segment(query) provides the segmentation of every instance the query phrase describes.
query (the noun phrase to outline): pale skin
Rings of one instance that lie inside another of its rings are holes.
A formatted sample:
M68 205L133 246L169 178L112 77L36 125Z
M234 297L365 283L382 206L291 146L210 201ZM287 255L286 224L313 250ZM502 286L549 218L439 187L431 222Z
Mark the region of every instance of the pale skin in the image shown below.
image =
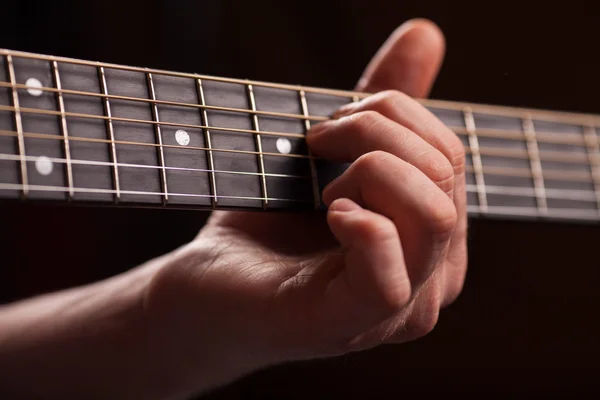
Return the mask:
M180 398L226 384L245 374L286 361L334 356L390 343L402 343L420 338L435 327L440 310L454 301L462 289L467 266L466 241L467 229L463 147L457 136L412 98L426 97L442 62L445 47L442 33L429 21L413 20L397 29L374 57L356 86L358 90L377 94L337 112L333 120L315 126L306 138L314 154L337 161L353 162L351 167L323 191L323 200L330 206L326 214L294 215L215 211L196 239L177 250L126 273L97 283L0 307L0 393L19 398Z

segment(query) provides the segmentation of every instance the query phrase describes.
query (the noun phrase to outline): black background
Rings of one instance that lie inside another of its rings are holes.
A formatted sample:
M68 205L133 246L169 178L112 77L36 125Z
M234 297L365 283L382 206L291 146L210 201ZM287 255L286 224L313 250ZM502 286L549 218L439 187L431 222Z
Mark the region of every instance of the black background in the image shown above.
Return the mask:
M599 45L600 7L597 2L495 1L385 1L381 0L291 1L177 1L107 0L90 2L26 1L3 2L0 8L0 47L110 62L216 75L349 89L373 53L395 27L410 17L427 17L438 23L447 35L448 54L432 98L599 113L600 66ZM209 398L299 398L314 397L403 398L437 393L539 395L571 396L591 391L598 392L596 373L599 355L600 262L598 258L600 227L579 224L476 220L470 221L470 267L464 293L453 306L442 312L438 326L428 337L407 345L390 346L329 360L292 364L257 373L212 394ZM194 236L207 216L201 212L41 206L27 205L0 206L0 298L6 301L99 279L120 272L183 244Z

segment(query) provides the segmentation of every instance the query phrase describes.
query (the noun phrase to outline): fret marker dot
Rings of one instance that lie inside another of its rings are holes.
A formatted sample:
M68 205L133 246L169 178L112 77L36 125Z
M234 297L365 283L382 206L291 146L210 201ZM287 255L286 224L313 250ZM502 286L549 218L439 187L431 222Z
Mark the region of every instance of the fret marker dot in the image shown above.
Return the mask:
M288 139L284 138L279 138L276 142L276 146L278 151L283 154L289 154L291 151L291 143Z
M53 164L51 160L47 157L46 156L42 156L37 158L35 162L35 166L38 173L42 175L46 176L52 173L53 168Z
M190 137L188 133L184 130L180 129L181 130L177 130L175 134L175 138L178 144L182 146L187 146L190 142Z
M34 78L28 78L25 84L28 88L27 87L27 92L31 95L37 97L42 96L43 92L40 88L44 86L42 84L38 79Z

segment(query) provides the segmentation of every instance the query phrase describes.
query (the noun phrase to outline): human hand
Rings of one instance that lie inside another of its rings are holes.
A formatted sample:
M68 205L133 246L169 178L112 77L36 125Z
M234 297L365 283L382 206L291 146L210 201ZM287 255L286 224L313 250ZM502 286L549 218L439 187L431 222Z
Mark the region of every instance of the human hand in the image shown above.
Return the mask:
M306 139L314 154L334 160L354 163L347 171L326 188L322 197L329 206L327 215L290 215L216 211L195 240L170 256L153 280L146 297L146 308L163 320L163 326L183 364L199 370L211 364L219 382L261 367L284 361L336 355L389 343L401 343L421 337L433 329L440 309L454 300L461 291L466 270L466 206L463 147L461 141L433 115L411 97L426 97L438 70L444 54L444 39L437 28L427 21L415 20L405 24L396 31L373 59L356 89L379 93L339 111L333 120L315 126Z

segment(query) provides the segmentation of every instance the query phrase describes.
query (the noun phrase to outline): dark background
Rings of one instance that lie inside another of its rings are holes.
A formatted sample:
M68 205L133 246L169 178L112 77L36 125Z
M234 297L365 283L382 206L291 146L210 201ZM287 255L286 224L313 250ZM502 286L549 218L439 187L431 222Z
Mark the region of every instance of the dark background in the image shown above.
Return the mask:
M216 75L339 88L350 88L373 53L395 27L410 17L427 17L438 23L448 36L448 57L432 94L434 98L598 113L600 81L599 31L600 7L597 2L495 1L385 1L381 0L289 1L175 1L2 1L0 20L0 47L110 62ZM407 345L389 346L329 360L293 364L260 372L208 396L212 399L273 397L295 399L320 396L327 398L400 398L452 393L493 395L503 393L525 398L534 395L571 396L591 391L598 392L596 371L600 354L598 312L600 300L599 226L559 223L474 220L470 221L470 267L464 293L453 306L442 312L438 326L428 337ZM191 240L207 216L202 212L38 206L29 204L0 206L0 298L5 301L96 280L127 269Z

